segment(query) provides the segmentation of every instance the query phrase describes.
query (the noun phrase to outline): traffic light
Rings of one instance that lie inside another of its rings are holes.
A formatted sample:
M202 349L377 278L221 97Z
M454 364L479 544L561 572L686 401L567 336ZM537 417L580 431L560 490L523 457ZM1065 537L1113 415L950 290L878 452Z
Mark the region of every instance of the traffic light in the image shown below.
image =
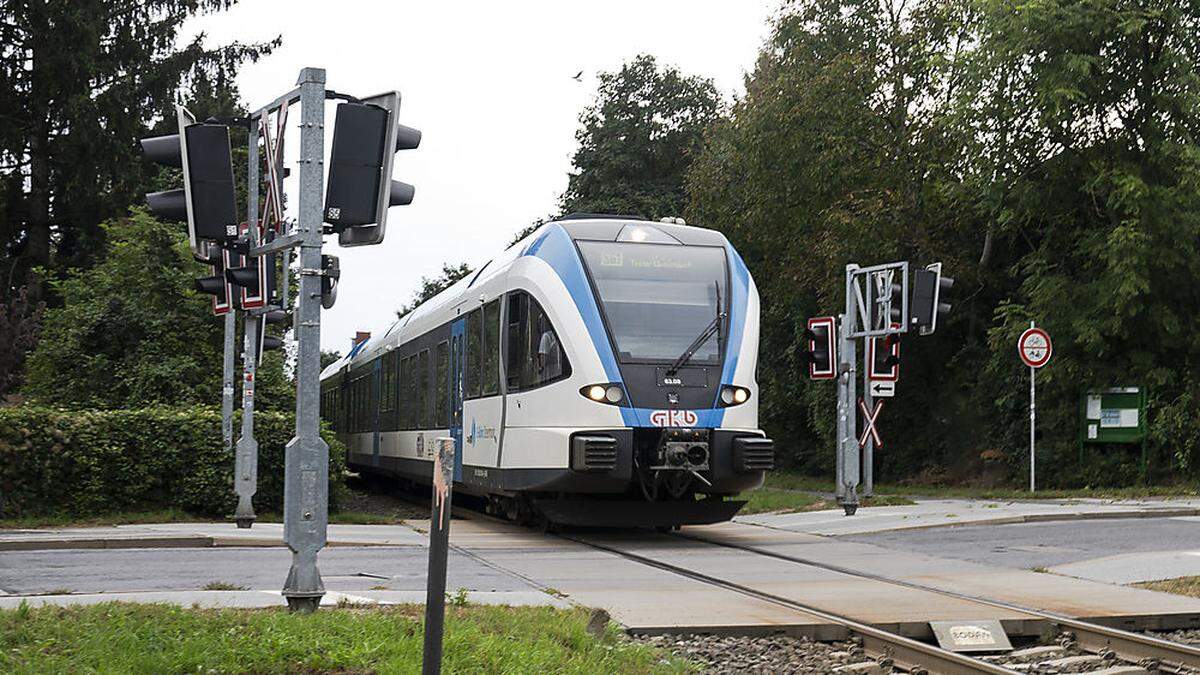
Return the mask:
M411 204L414 194L414 186L391 179L394 153L419 147L421 131L397 123L400 100L398 91L356 102L342 103L337 108L327 183L324 217L332 232L338 233L340 246L358 246L381 243L384 237L388 207Z
M255 318L259 323L257 351L255 355L256 363L261 363L263 354L267 351L281 349L284 345L283 339L265 334L268 326L287 322L290 318L289 314L282 310L273 310L264 313Z
M182 106L176 105L178 133L143 139L141 143L145 155L154 162L183 169L183 188L146 194L147 204L155 215L168 220L187 221L192 253L199 258L207 255L203 241L221 242L237 237L237 223L234 182L228 127L218 124L197 124L194 117Z
M326 309L332 308L336 302L337 292L337 285L340 278L340 263L338 257L331 255L322 255L321 300L322 307Z
M948 302L950 289L954 286L954 279L942 275L942 262L932 264L921 270L916 270L913 283L912 306L912 325L918 328L921 335L927 335L935 332L939 316L948 314L952 305Z
M239 227L242 237L236 242L235 265L231 265L225 272L226 278L230 284L239 287L240 291L238 306L242 309L252 309L262 307L272 303L275 290L276 273L275 254L251 257L245 254L249 249L248 226L243 222ZM260 226L259 230L260 242L265 243L274 237L273 231L268 231Z
M833 316L809 318L803 335L807 341L807 348L803 352L803 360L808 363L809 377L815 380L832 379L837 376L836 322Z
M902 325L904 314L904 284L890 283L889 314L889 318L893 325Z
M194 280L195 287L198 292L212 295L213 311L214 315L223 315L229 312L232 308L230 303L231 289L225 275L226 264L228 259L228 252L215 244L206 241L205 246L205 255L201 257L201 261L210 265L213 276L201 277Z
M868 377L872 380L880 380L895 381L899 379L900 350L900 334L893 333L882 337L874 337L868 338L867 347L867 362L869 370ZM899 323L893 323L892 328L899 328Z

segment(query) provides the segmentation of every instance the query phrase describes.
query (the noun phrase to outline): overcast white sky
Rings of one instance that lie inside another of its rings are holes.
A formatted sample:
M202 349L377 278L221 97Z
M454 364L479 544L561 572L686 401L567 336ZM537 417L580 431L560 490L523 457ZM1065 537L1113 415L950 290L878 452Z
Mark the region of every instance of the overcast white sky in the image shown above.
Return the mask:
M243 68L238 81L246 104L256 108L294 85L299 70L307 65L327 69L327 87L362 97L395 88L403 94L401 121L424 132L420 149L398 153L393 177L417 186L413 205L391 209L386 240L382 245L337 250L336 237L327 238L327 251L340 255L342 274L337 304L323 315L323 346L344 351L355 329L381 331L394 320L394 312L419 287L420 277L437 275L443 262L467 262L476 267L503 249L517 231L552 211L566 185L578 115L594 96L597 71L612 70L638 53L647 52L687 73L711 77L728 97L739 92L781 0L622 0L501 2L242 0L230 11L193 20L186 33L206 32L211 43L266 40L281 33L284 44L269 57ZM288 140L291 157L299 141L293 128ZM331 132L334 106L327 106ZM571 78L583 69L582 84Z

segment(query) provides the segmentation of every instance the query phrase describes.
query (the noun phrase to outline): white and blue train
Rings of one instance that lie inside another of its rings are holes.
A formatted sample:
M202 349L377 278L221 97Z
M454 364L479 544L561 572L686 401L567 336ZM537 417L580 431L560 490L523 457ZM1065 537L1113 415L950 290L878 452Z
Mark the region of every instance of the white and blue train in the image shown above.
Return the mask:
M384 334L368 339L322 373L322 412L346 445L348 466L361 472L389 474L427 483L431 479L434 438L450 436L455 440L455 490L487 498L489 510L520 521L580 525L665 527L728 521L744 503L732 497L759 486L774 463L773 444L758 427L758 389L755 377L759 336L759 300L755 285L740 256L721 233L677 223L581 214L547 223L491 261L393 324Z

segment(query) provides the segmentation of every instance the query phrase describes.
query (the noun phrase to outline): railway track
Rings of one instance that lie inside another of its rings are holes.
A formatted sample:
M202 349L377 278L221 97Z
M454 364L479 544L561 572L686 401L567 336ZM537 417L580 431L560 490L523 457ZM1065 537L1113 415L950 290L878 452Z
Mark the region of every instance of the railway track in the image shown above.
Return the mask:
M734 581L713 576L639 552L591 540L582 535L559 533L550 535L719 588L781 606L843 628L871 661L860 664L856 672L958 673L1104 673L1112 675L1144 673L1172 673L1200 675L1200 648L1078 619L1034 608L870 573L741 544L713 540L691 534L674 533L665 536L766 557L979 604L984 607L1018 612L1059 632L1052 658L1040 659L1037 650L1016 650L1008 655L968 656L866 624L854 619ZM512 522L455 504L456 515L510 525Z
M1008 674L1020 672L1001 665L947 650L938 646L918 641L858 622L851 618L831 613L818 608L741 584L707 575L676 565L657 560L647 556L565 534L558 534L559 537L591 548L608 552L639 563L794 610L844 628L851 638L856 638L879 671L888 672L894 670L912 673L935 673L947 675L974 674Z
M973 602L985 606L1022 613L1058 630L1063 642L1072 644L1084 652L1102 656L1109 661L1114 659L1130 664L1136 664L1151 672L1200 673L1200 648L1151 636L1102 625L1035 608L869 573L823 562L792 556L747 545L716 541L689 534L673 534L674 537L737 550L880 582Z

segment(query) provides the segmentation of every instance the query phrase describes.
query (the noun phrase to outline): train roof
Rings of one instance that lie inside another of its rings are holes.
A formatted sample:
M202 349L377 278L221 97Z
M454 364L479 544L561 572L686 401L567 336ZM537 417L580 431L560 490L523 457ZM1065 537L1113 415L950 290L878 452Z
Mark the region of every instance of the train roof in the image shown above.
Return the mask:
M652 221L640 216L625 216L602 214L574 213L546 223L511 245L503 252L437 295L427 300L393 323L379 337L373 336L356 346L336 362L326 367L321 374L321 379L331 376L350 364L363 360L369 360L386 348L405 327L447 305L457 304L472 286L505 270L552 227L562 227L573 240L596 241L644 241L650 243L668 243L707 246L724 246L729 243L720 231L687 225L680 219L665 219L661 221ZM640 238L630 235L638 230L645 234Z

